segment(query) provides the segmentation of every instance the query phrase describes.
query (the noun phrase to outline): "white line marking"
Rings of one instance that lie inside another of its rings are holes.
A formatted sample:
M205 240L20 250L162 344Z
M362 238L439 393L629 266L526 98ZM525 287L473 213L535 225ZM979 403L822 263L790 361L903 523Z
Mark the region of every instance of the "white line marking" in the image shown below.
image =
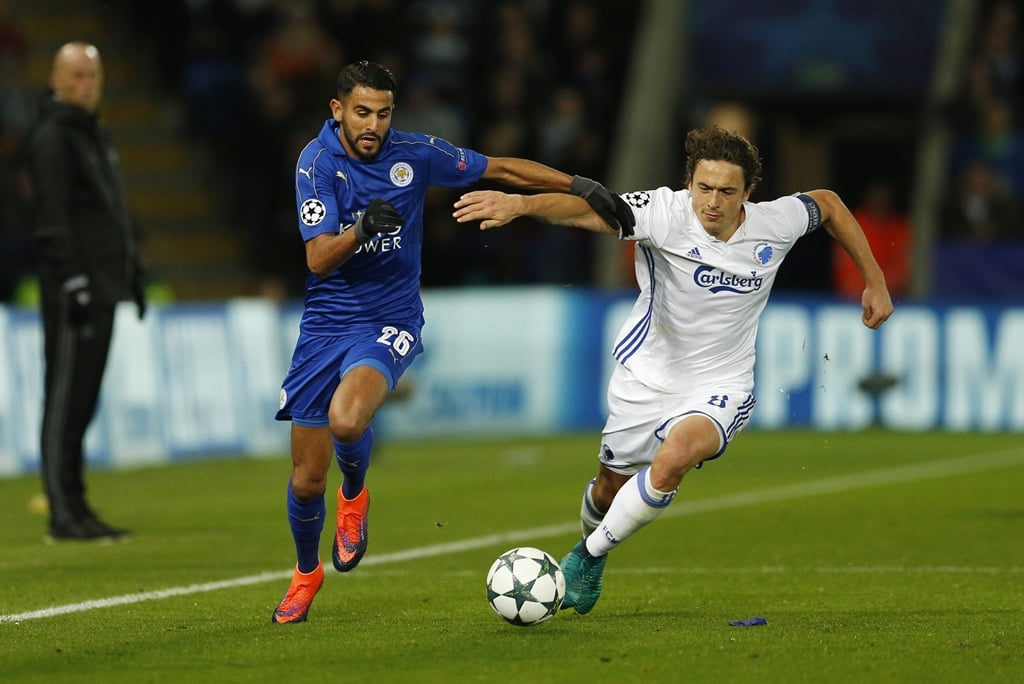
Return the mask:
M723 510L759 504L888 485L1010 468L1024 464L1024 451L1015 449L871 471L693 501L678 501L660 517L675 517ZM168 598L209 592L289 579L293 573L290 569L286 571L266 572L233 579L92 600L26 612L0 616L0 625ZM383 565L488 547L554 537L579 531L578 521L490 535L384 554L367 556L362 562L363 566ZM902 572L1019 572L1019 568L949 568L906 568ZM876 572L887 572L895 570L889 567L870 570Z

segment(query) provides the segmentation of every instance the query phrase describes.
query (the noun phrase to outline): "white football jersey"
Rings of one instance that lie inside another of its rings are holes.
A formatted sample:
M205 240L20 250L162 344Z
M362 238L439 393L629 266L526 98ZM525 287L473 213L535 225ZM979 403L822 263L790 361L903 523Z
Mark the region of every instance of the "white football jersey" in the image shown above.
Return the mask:
M752 392L756 334L759 320L782 261L797 239L820 227L820 207L807 195L799 194L761 203L745 203L745 220L726 243L708 235L693 211L690 190L655 189L621 195L635 213L636 275L641 291L614 344L613 355L647 385L668 392L683 392L698 387L734 387Z

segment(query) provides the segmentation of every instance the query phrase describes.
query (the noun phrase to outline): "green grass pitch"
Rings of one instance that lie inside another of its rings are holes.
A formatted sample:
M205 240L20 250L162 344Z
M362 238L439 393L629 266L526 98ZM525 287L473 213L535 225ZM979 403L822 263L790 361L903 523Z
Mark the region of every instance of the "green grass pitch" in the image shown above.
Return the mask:
M478 441L402 443L380 439L371 471L370 547L362 566L347 576L331 570L305 625L272 626L269 615L285 591L294 557L283 504L289 465L286 454L256 459L216 458L170 466L89 473L90 496L105 517L136 532L132 541L109 545L41 543L46 520L27 505L40 488L36 476L0 480L0 680L12 682L523 682L664 681L715 682L945 682L1022 681L1024 669L1024 438L1010 434L750 432L740 435L726 456L689 475L667 513L611 554L602 597L593 612L582 617L568 610L536 628L514 628L493 614L485 601L484 576L493 558L511 546L533 544L560 558L576 539L579 493L595 471L598 437L593 435ZM768 626L732 627L728 622L764 615ZM320 550L328 566L333 525L329 519ZM331 521L339 475L332 472L328 508Z

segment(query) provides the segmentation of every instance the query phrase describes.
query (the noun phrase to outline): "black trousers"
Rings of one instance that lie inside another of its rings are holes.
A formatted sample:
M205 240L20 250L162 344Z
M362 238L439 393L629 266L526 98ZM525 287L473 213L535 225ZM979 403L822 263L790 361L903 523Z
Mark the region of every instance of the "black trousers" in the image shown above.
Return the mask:
M115 307L107 305L93 306L87 321L80 325L72 325L66 298L59 292L44 287L42 294L45 370L43 417L41 431L42 478L50 506L51 524L60 525L94 515L87 501L84 477L85 459L83 442L86 431L95 414L112 336Z

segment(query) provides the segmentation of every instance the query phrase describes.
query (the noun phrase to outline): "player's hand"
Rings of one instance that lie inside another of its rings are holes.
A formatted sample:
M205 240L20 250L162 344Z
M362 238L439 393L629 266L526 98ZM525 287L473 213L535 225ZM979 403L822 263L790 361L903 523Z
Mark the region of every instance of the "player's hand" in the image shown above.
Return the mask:
M454 204L455 211L453 215L457 222L462 223L473 221L480 221L480 230L486 230L504 225L523 214L522 207L522 196L496 191L472 191L462 195Z
M73 326L82 327L89 323L91 316L93 300L89 279L85 274L80 274L67 279L62 285L62 290L65 296L69 319Z
M369 207L359 218L354 226L354 234L358 244L364 244L378 234L396 231L403 226L404 221L392 204L378 198L371 201Z
M877 329L888 319L894 309L891 297L886 287L882 286L867 286L862 295L862 306L863 310L862 319L863 324L872 329Z
M633 229L635 225L635 218L631 209L619 195L611 192L601 184L591 179L577 175L573 177L570 187L570 192L586 200L591 206L611 228L620 232L621 237L633 236Z

